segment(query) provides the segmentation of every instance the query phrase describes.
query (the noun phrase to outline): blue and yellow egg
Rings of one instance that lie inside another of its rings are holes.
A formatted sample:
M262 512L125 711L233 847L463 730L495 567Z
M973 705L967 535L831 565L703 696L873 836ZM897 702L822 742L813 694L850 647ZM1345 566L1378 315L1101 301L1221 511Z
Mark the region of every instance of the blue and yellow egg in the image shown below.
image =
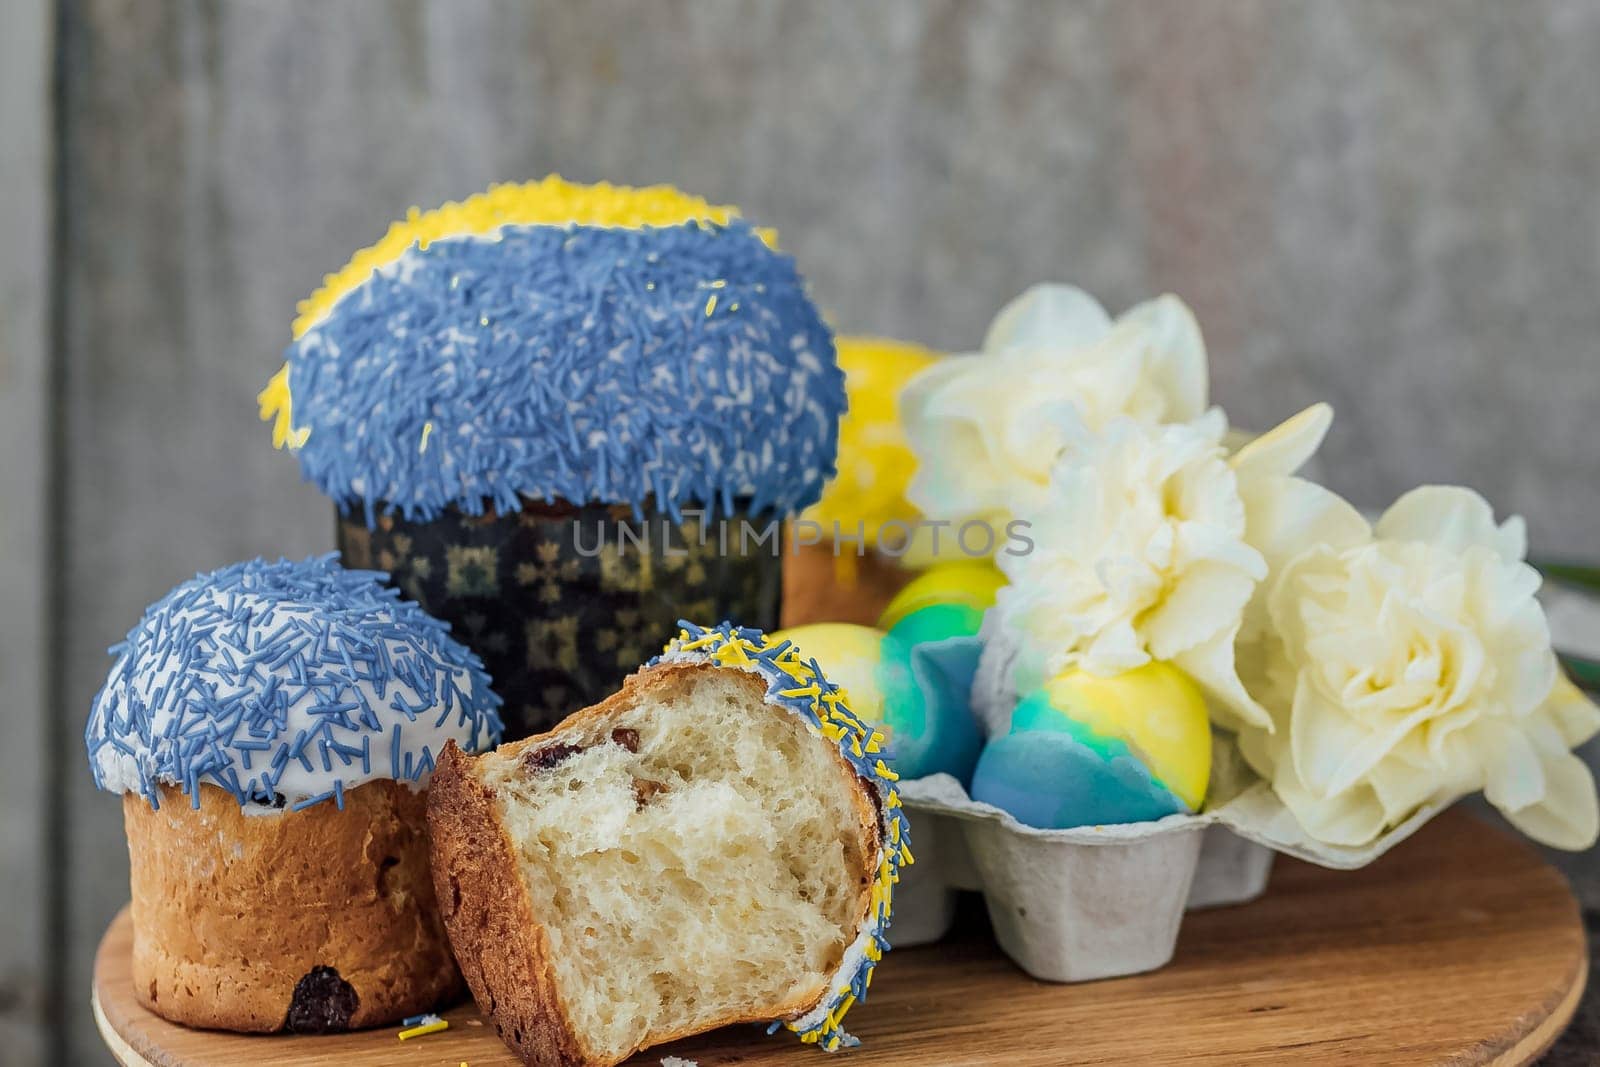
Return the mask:
M780 631L773 637L790 639L804 649L848 694L857 714L881 724L900 775L908 779L944 772L967 782L982 748L982 736L970 710L970 691L981 647L977 634L984 614L1004 580L990 564L962 562L938 566L915 579L891 602L878 628L842 623L818 623Z
M1204 800L1210 772L1211 736L1204 698L1192 680L1171 664L1153 663L1118 676L1100 677L1078 670L1065 671L1022 699L1013 713L1010 733L987 744L976 766L970 792L974 799L1006 810L1027 826L1056 829L1149 821L1173 814L1197 812Z

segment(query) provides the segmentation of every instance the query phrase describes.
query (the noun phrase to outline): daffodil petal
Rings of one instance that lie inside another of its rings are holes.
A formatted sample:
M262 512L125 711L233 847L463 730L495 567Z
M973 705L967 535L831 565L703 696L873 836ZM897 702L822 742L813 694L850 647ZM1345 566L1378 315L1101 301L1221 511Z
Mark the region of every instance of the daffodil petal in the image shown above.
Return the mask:
M993 320L985 336L983 347L987 353L1020 346L1047 345L1065 349L1093 344L1104 336L1113 321L1102 305L1088 293L1074 286L1048 283L1033 286L1007 304Z
M1307 408L1273 429L1262 434L1239 449L1230 459L1230 464L1241 477L1255 478L1273 476L1287 477L1299 470L1320 447L1333 422L1333 408L1325 403L1318 403Z
M1126 312L1121 320L1146 333L1154 356L1165 370L1155 379L1165 386L1166 411L1164 421L1182 422L1199 417L1207 407L1209 382L1208 361L1201 330L1190 308L1175 296L1168 294L1138 305Z
M1279 774L1272 781L1272 788L1308 834L1316 840L1338 846L1355 847L1369 844L1381 834L1386 825L1385 812L1374 791L1368 784L1330 797L1315 794L1305 788L1292 772L1284 773L1283 768L1292 767L1292 763L1279 763Z
M1486 547L1507 560L1520 560L1526 552L1525 528L1518 518L1502 526L1495 524L1492 507L1481 495L1470 489L1454 486L1429 485L1416 488L1400 497L1375 523L1375 535L1383 540L1425 542L1445 550L1459 552L1474 546Z
M1548 757L1543 768L1546 789L1544 797L1536 803L1514 810L1501 809L1511 823L1534 840L1553 847L1575 851L1585 850L1593 846L1600 835L1600 803L1597 799L1594 778L1587 764L1570 752Z
M1222 632L1235 632L1245 606L1251 598L1256 582L1248 571L1222 564L1202 562L1186 568L1184 580L1142 620L1141 630L1152 657L1159 660L1171 660Z
M1298 478L1243 479L1240 489L1246 515L1246 541L1261 553L1270 571L1279 571L1293 558L1312 547L1321 546L1336 550L1354 547L1370 540L1372 530L1360 512L1336 494L1314 483Z
M1567 677L1561 676L1556 680L1544 709L1558 729L1565 745L1570 748L1582 744L1600 732L1600 708Z
M1486 799L1503 811L1515 811L1530 807L1546 795L1547 787L1541 756L1523 733L1500 724L1484 724L1481 728L1486 756L1486 778L1484 790Z
M1216 634L1174 656L1172 662L1192 678L1205 694L1212 721L1231 730L1253 725L1269 732L1275 729L1271 716L1249 693L1241 681L1235 663L1235 639L1237 627L1233 627Z

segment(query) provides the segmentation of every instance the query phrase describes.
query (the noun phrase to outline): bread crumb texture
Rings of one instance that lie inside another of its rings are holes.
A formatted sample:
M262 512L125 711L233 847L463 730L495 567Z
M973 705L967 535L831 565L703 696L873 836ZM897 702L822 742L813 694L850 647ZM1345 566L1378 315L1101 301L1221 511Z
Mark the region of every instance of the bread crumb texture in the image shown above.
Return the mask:
M868 879L876 864L853 800L852 770L790 714L751 714L765 691L758 678L739 672L693 670L684 686L647 690L620 713L509 757L486 759L482 778L498 798L500 818L514 846L533 909L545 928L557 984L572 1026L598 1053L618 1057L665 1034L697 1031L726 1017L799 1013L820 999L863 919Z

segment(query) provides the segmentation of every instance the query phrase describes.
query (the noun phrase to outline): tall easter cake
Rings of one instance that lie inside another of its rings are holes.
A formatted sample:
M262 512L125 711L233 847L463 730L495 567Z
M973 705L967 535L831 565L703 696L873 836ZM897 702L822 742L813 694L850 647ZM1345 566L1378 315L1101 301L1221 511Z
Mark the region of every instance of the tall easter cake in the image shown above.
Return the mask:
M832 471L844 389L832 341L792 261L733 211L665 187L583 186L552 178L506 186L397 222L379 243L358 253L302 306L285 364L260 397L276 443L296 451L304 475L338 504L340 546L353 563L381 565L405 593L444 619L486 660L505 698L510 734L521 737L610 692L632 666L667 639L684 613L768 627L777 623L780 573L777 520L814 502Z
M460 982L434 902L425 821L425 788L447 743L473 752L493 746L499 738L498 702L476 658L449 637L443 625L380 584L381 575L345 570L331 556L296 562L244 562L186 581L149 608L121 646L84 734L96 785L122 795L131 866L134 976L138 999L153 1012L187 1025L245 1031L321 1032L380 1025L432 1007L458 994Z

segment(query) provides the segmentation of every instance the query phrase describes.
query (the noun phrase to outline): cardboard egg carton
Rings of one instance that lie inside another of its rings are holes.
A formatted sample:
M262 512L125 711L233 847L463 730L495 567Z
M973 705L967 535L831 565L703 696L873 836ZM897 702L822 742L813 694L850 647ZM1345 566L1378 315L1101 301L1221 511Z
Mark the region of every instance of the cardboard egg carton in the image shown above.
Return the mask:
M1142 823L1048 831L1026 826L999 808L973 801L956 778L938 774L901 783L917 863L904 871L896 896L891 942L897 945L925 944L943 938L953 918L954 894L962 889L983 892L999 945L1026 972L1045 981L1072 982L1137 973L1161 967L1171 958L1185 911L1246 903L1265 892L1274 854L1280 852L1329 868L1352 869L1366 865L1416 831L1455 798L1440 798L1363 847L1335 846L1309 838L1270 787L1246 765L1229 735L1215 734L1205 810ZM1018 648L992 625L992 612L984 624L984 650L972 688L972 709L987 736L1006 734L1018 696L1013 683Z
M896 892L890 939L898 947L932 943L948 934L958 891L982 892L999 946L1028 974L1050 982L1078 982L1158 969L1171 959L1186 911L1249 902L1265 892L1274 853L1281 851L1324 866L1347 869L1363 866L1412 833L1447 804L1430 805L1368 847L1353 849L1331 847L1308 840L1264 785L1255 782L1199 815L1176 814L1153 822L1047 831L1023 825L1003 810L971 800L955 777L937 775L901 782L901 795L910 819L915 863L903 871Z

